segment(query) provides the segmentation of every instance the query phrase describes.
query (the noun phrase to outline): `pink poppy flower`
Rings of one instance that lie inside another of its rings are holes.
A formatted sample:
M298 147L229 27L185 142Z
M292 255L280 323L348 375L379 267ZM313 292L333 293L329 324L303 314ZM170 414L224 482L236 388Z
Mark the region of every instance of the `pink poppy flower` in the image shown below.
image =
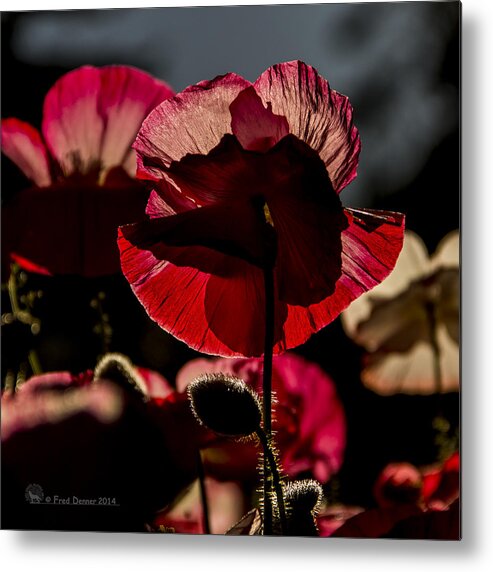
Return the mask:
M327 482L339 469L342 464L346 438L345 413L337 395L335 386L330 377L317 366L292 353L274 358L272 384L275 397L273 416L273 428L282 466L289 478L308 472L321 483ZM176 382L178 391L184 391L189 383L200 374L221 372L239 377L261 394L263 365L261 359L213 359L196 359L185 365L178 374ZM212 471L222 470L232 479L254 474L259 452L250 444L226 443L221 443L206 456ZM224 463L223 469L217 467ZM239 447L243 448L239 455Z
M421 472L413 464L401 462L388 464L380 474L374 486L373 492L378 505L383 508L387 508L409 504L417 506L421 504L422 500L423 478Z
M139 70L124 66L111 66L100 68L85 66L66 74L57 81L46 96L43 109L42 134L29 124L14 118L2 119L2 150L21 170L34 186L21 192L5 207L3 219L6 252L26 270L46 274L77 274L89 277L111 274L120 270L116 239L118 226L135 220L135 214L143 209L148 196L142 185L135 181L135 153L130 147L145 117L156 105L173 95L173 91L164 83Z
M275 302L274 351L275 355L304 342L313 334L335 319L350 302L382 281L393 267L402 245L404 215L392 213L343 208L338 194L356 175L360 143L348 98L334 91L315 69L297 60L273 66L252 83L232 73L194 85L158 106L144 122L133 147L137 151L138 177L148 180L153 189L146 209L150 220L120 228L119 243L123 272L149 315L164 329L200 352L225 356L260 356L263 352L265 317L264 269L274 263Z
M207 444L209 437L197 423L191 412L187 398L180 399L158 373L138 369L127 379L112 375L94 380L92 372L77 376L64 372L53 372L31 378L14 393L3 394L1 403L2 479L10 494L2 498L2 522L9 528L93 530L144 530L144 525L197 478L197 457L199 449ZM62 507L51 504L33 506L24 500L25 489L32 483L39 485L47 496L64 498L109 499L107 503L86 508L72 505Z
M220 482L210 478L206 478L204 484L208 502L210 534L223 534L237 522L243 515L245 502L244 495L238 483L232 482ZM185 495L170 509L159 514L152 523L153 527L161 530L178 533L199 534L205 534L203 507L200 495L199 481L195 481Z
M459 232L455 231L447 235L440 243L435 253L429 256L425 245L416 234L406 231L403 248L393 272L371 292L360 297L341 316L346 333L368 351L362 374L362 381L369 388L383 396L397 393L418 394L444 393L459 390L459 307L460 303L459 246Z

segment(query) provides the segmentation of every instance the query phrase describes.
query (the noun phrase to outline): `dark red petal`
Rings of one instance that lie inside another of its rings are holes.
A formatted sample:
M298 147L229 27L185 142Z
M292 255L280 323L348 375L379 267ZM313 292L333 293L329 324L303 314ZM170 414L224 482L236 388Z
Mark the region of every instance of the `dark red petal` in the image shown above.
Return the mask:
M417 539L440 540L461 540L460 517L460 505L458 500L452 504L448 510L438 511L430 511L417 515L412 516L399 522L389 531L384 536L388 538Z
M9 118L1 121L1 142L2 152L19 167L25 176L38 186L48 186L51 182L48 153L39 133L33 126L14 118Z
M133 147L137 153L137 171L140 178L158 179L162 177L162 169L169 166L172 161L178 161L188 154L205 154L218 145L224 135L231 132L231 115L229 106L241 91L250 86L250 82L234 74L227 74L191 87L159 105L144 122Z
M342 232L342 274L336 284L334 292L324 300L307 308L289 305L287 318L284 328L284 338L275 346L275 352L279 353L302 344L313 334L334 320L351 302L383 280L390 272L394 266L402 246L404 229L404 215L382 211L359 211L344 209L349 224L348 228Z
M151 318L167 331L193 348L204 353L227 356L260 356L263 351L264 311L263 276L261 270L239 259L216 254L216 261L224 272L225 276L214 276L191 267L179 267L169 262L156 258L150 251L137 248L128 241L121 228L118 243L120 248L122 269L134 292ZM280 306L275 334L280 337L284 315ZM210 254L204 249L202 255L205 259ZM200 248L196 252L200 257Z
M411 516L422 514L421 510L412 505L404 505L390 508L376 508L367 510L350 518L340 527L331 534L332 537L357 538L378 538L385 535L399 522Z
M173 232L182 234L189 245L196 244L214 247L211 241L216 241L220 232L229 237L240 249L222 248L222 252L236 255L261 266L266 257L260 257L263 241L269 241L265 228L272 230L265 222L264 211L257 212L253 206L253 199L261 210L265 200L278 238L278 255L276 265L280 300L287 303L306 306L322 300L334 291L336 282L341 274L341 233L348 225L338 196L333 190L325 168L315 152L294 136L286 136L266 154L248 152L242 149L234 136L226 135L218 146L206 156L190 155L178 162L173 162L166 173L182 191L181 195L201 205L221 204L221 209L216 205L214 210L199 209L201 213L188 214L182 213L181 218L190 217L190 228L173 226ZM159 195L165 203L174 198L166 190ZM171 229L171 220L159 224ZM165 214L166 208L163 204L158 210ZM192 261L188 265L204 270ZM167 184L168 189L173 190L172 186Z
M206 293L205 304L206 315L210 328L226 345L234 353L222 355L241 355L249 357L257 357L263 355L264 345L265 319L265 301L263 272L258 268L247 265L239 260L229 259L226 273L220 276L212 275L209 281ZM282 339L283 324L286 318L286 306L282 303L277 303L275 310L274 338L275 342Z
M263 152L268 150L289 133L289 129L287 121L285 117L273 114L270 103L265 106L262 101L252 86L242 91L230 105L230 109L232 118L231 123L232 131L244 149L254 151L259 151Z
M125 238L138 248L150 251L158 260L167 260L179 266L189 266L205 272L217 274L228 274L224 264L222 254L239 258L263 268L273 257L272 251L275 240L273 229L260 218L252 203L240 201L229 203L220 203L215 205L188 210L172 216L156 218L121 228L121 232Z
M361 145L357 129L353 125L351 105L346 97L330 89L328 82L318 74L314 68L299 61L293 61L272 66L261 75L253 85L265 104L271 103L273 113L286 117L290 132L306 143L319 154L326 166L334 189L339 192L355 178L359 153Z
M264 320L263 272L250 264L203 247L175 247L151 244L144 247L155 249L157 256L149 250L140 249L129 242L125 236L126 229L121 229L119 243L123 270L135 293L151 317L164 329L199 351L223 356L260 356L263 350ZM345 210L349 226L342 234L342 274L336 283L334 292L321 302L306 307L290 305L276 300L276 340L274 350L276 354L304 343L310 336L335 319L355 298L381 281L391 270L398 256L403 241L403 215L365 211L353 211ZM178 268L175 263L196 264L201 270L185 266ZM173 257L174 264L166 261ZM158 219L157 224L165 224Z
M8 204L4 206L2 216L8 227L8 247L13 258L21 263L24 268L34 271L39 267L44 273L57 274L74 274L90 277L107 275L119 272L120 268L117 244L117 227L136 219L136 213L143 213L146 201L146 193L139 183L127 178L126 186L103 188L93 184L73 181L44 188L35 188L22 191Z
M179 161L172 162L166 172L166 176L186 197L197 205L201 206L213 204L219 201L247 200L263 192L271 167L266 161L263 155L244 151L236 138L232 135L225 135L217 146L206 155L188 155ZM160 187L162 197L166 200L171 183L167 183L165 188Z
M278 251L276 263L276 274L279 286L279 299L288 304L299 306L309 306L326 298L334 292L337 280L341 277L341 254L342 250L341 233L347 228L348 223L338 196L333 190L325 169L317 154L301 141L292 136L287 136L265 157L270 163L270 175L267 181L266 200L278 238Z

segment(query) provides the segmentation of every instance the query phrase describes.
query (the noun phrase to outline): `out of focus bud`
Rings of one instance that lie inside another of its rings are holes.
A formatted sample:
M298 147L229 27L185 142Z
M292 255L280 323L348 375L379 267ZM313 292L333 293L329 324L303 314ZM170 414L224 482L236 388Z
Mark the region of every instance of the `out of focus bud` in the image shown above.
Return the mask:
M97 365L94 372L94 381L102 379L113 382L125 390L134 390L141 396L147 397L147 387L145 381L127 357L118 353L109 353L104 355Z
M423 481L420 471L414 466L408 463L392 463L387 465L378 478L374 487L374 496L379 506L383 508L388 508L400 505L419 505L422 497Z

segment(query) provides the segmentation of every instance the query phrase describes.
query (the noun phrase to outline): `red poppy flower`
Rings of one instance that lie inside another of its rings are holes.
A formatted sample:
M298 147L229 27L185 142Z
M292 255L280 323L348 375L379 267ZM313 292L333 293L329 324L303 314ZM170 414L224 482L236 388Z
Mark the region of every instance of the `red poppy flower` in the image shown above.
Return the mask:
M158 106L144 122L136 141L138 177L149 180L153 189L146 209L150 220L121 228L119 238L122 268L135 293L150 315L161 327L201 352L226 356L260 356L263 351L265 319L263 269L275 260L275 354L296 346L336 318L351 301L383 280L393 268L402 244L403 215L342 208L339 192L355 177L360 145L348 99L333 90L315 69L301 62L290 62L269 67L253 84L232 73L193 86Z
M374 495L379 507L366 510L360 507L327 506L319 516L318 521L321 536L373 538L381 537L455 539L459 537L460 522L459 513L460 474L459 467L459 453L455 452L443 462L419 468L404 462L391 463L383 469L374 486Z
M143 186L135 181L135 153L130 147L145 117L159 103L174 94L168 86L140 70L123 66L110 66L98 69L87 65L66 74L54 84L44 100L42 135L31 125L14 118L2 119L2 152L15 163L34 185L18 194L4 209L4 251L26 270L47 274L77 274L90 277L115 273L120 269L116 239L118 226L135 220L135 214L144 208L147 195Z
M373 489L375 499L380 507L385 508L390 508L402 505L410 505L420 506L422 501L423 478L419 469L410 463L398 462L387 465L378 477Z
M330 377L317 366L292 353L274 358L272 384L275 395L273 427L283 469L288 476L294 477L308 473L324 484L338 471L342 464L346 441L346 426L344 410L338 398L335 386ZM185 391L187 385L200 374L220 372L240 377L256 392L261 393L262 383L262 361L258 359L195 359L185 365L178 374L176 382L178 391ZM230 443L225 439L206 451L204 457L211 474L221 473L225 478L248 478L255 474L259 452L252 443Z

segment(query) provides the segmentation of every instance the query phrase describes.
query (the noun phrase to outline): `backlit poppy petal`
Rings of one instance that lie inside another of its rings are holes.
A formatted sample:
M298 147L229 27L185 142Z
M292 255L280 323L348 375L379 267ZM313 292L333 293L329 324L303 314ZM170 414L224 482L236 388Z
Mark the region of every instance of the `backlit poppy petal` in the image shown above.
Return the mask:
M101 75L99 69L88 66L84 66L66 74L57 81L48 93L44 101L42 131L50 152L59 163L65 176L78 172L86 173L100 166L100 152L104 131L104 121L99 112L98 105L99 95L101 88Z
M263 276L261 270L244 261L216 253L215 260L225 272L227 276L215 276L187 266L180 267L156 257L150 251L138 248L128 241L120 228L119 244L122 269L134 292L149 314L162 328L198 351L223 356L261 355L263 351L264 311ZM279 337L284 317L281 312L276 330ZM197 248L197 255L206 258L210 254Z
M447 268L452 267L458 269L460 261L460 238L459 231L456 230L445 236L440 242L432 258L431 263L434 269L438 267Z
M284 328L284 338L274 349L278 353L302 344L313 334L335 319L350 303L363 293L371 289L390 272L401 250L404 227L404 215L379 211L357 211L350 209L344 209L349 225L342 233L342 274L336 284L334 292L321 302L311 305L306 308L298 306L288 306L288 315Z
M293 61L272 66L261 75L253 85L265 104L271 104L273 113L286 117L289 125L289 131L306 143L319 154L326 166L334 189L339 192L355 178L359 154L361 145L357 129L353 126L352 111L348 98L330 89L328 82L318 74L314 68L299 61Z
M342 316L344 327L349 336L371 353L365 357L362 379L366 386L381 395L391 395L396 393L423 394L457 391L459 387L459 369L458 348L460 333L459 322L460 282L459 267L459 232L450 233L440 244L435 254L430 258L422 240L412 232L406 231L404 245L395 268L388 278L367 295L356 300ZM440 366L439 374L441 379L437 379L436 362L437 358L433 340L436 339Z
M264 104L252 86L242 91L230 105L230 110L232 118L231 124L233 133L245 150L260 151L267 151L289 133L289 129L286 117L273 114L271 108L271 104L264 105Z
M172 98L167 100L155 108L144 122L133 146L137 153L137 171L140 178L158 179L162 177L162 169L169 166L172 161L178 161L188 154L205 154L218 145L224 135L232 133L230 105L239 93L252 84L235 74L228 74L209 81L205 81L189 88Z
M450 338L442 324L437 329L437 338L440 354L440 368L441 374L440 387L437 387L437 381L433 375L435 357L430 343L421 342L417 343L407 352L396 352L390 353L380 352L369 354L366 358L362 378L363 383L370 389L381 395L392 395L398 393L427 395L435 393L445 393L459 390L459 362L457 355L457 345Z
M379 298L371 299L373 305L369 318L360 322L353 336L355 340L369 351L408 351L417 340L430 342L430 333L429 318L422 302L423 297L422 288L417 287L408 289L396 297L389 300L383 300Z
M105 125L100 154L102 166L106 170L116 165L125 164L128 154L135 154L130 148L140 128L143 121L152 109L164 100L173 96L174 92L166 84L139 70L125 66L108 66L100 70L101 78L101 87L98 110L104 120ZM134 176L135 170L128 173Z
M28 178L35 184L41 187L48 186L51 182L48 153L39 133L36 129L27 123L14 118L9 118L1 121L1 140L2 152L14 162L24 174Z
M429 258L425 244L419 236L410 231L406 231L403 246L394 269L386 279L373 290L369 296L360 297L352 303L350 309L342 315L343 324L346 331L351 337L356 336L358 325L369 317L373 306L380 300L387 300L391 297L397 296L409 287L418 275L425 275L429 270Z

